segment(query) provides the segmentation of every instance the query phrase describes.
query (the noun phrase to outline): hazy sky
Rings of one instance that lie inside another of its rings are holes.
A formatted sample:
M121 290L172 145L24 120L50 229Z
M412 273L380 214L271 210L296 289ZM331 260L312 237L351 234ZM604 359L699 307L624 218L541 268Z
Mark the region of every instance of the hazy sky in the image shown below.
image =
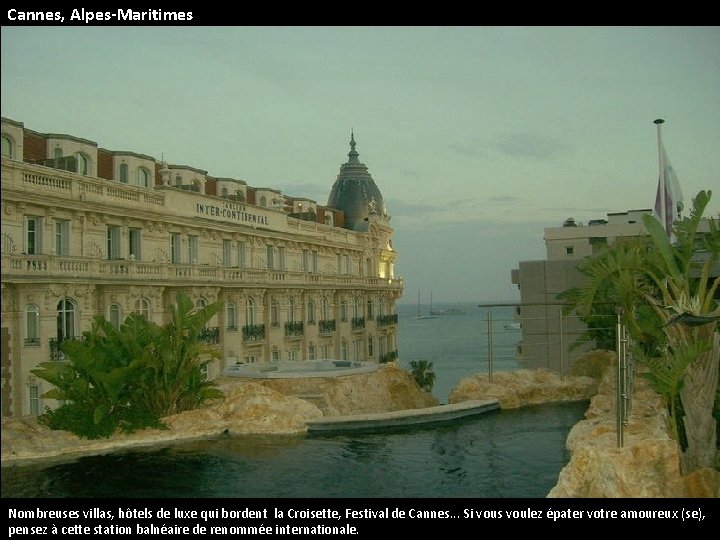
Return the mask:
M241 178L251 186L279 188L286 195L312 198L325 205L341 163L346 161L352 127L360 156L383 194L394 231L393 245L400 254L395 272L406 280L403 302L415 303L420 289L426 302L432 289L435 302L519 300L519 294L509 275L521 260L545 259L544 228L559 226L569 216L583 223L616 212L653 207L658 175L656 118L664 118L663 139L688 205L700 189L712 189L711 214L720 214L720 28L676 27L25 27L2 27L1 113L35 131L65 133L92 140L108 150L128 150L207 170L211 176Z

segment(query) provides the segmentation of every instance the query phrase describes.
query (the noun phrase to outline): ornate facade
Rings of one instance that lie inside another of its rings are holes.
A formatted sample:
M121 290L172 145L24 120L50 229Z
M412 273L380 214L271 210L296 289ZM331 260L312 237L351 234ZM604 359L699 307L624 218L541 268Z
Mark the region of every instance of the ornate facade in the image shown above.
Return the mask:
M65 339L80 339L94 316L101 315L118 326L130 312L138 312L163 325L178 292L185 292L199 307L220 300L224 306L206 328L206 338L222 351L222 359L209 365L209 377L218 377L228 365L245 362L300 361L326 358L383 362L397 358L395 301L402 295L402 281L395 273L396 252L392 249L390 220L380 194L371 177L344 179L344 164L334 185L359 181L358 194L369 194L370 200L329 199L327 206L309 199L286 196L276 189L252 187L240 179L210 177L206 171L188 166L168 164L142 154L98 148L95 142L64 134L43 134L26 129L22 123L2 118L2 415L38 414L57 403L41 398L50 385L30 372L44 361L64 361L59 345ZM362 228L356 226L358 208L367 208ZM348 163L358 166L353 136ZM345 225L345 212L352 209L353 226ZM362 188L363 181L371 183L371 189Z

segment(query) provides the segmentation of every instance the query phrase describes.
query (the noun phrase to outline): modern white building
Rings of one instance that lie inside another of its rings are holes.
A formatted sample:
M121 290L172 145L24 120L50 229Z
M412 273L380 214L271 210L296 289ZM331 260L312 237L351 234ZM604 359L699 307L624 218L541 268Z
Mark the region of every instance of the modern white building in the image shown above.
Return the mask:
M312 360L325 358L387 362L397 358L395 302L403 294L403 280L395 272L397 254L392 247L390 222L381 193L359 159L352 136L348 162L342 165L325 206L307 198L288 196L273 188L253 187L241 179L212 177L205 170L191 166L165 163L142 153L102 149L95 142L71 135L34 132L18 121L2 118L2 415L7 416L36 415L57 404L41 397L50 386L30 372L44 361L64 361L59 345L64 340L81 338L94 316L101 315L118 326L130 312L139 312L161 325L168 320L169 307L182 291L199 307L220 300L224 306L207 327L206 338L218 346L223 359L210 365L209 377L218 377L227 366L239 363Z

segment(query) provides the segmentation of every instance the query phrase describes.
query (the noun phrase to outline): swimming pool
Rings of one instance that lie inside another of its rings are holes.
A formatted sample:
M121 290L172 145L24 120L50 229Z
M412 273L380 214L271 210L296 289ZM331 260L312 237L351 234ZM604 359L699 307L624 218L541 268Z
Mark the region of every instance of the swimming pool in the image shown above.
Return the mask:
M331 377L362 373L367 373L375 371L379 368L379 364L372 362L327 359L323 360L302 361L294 362L269 362L242 364L233 365L226 368L224 374L228 376L246 378L300 378Z

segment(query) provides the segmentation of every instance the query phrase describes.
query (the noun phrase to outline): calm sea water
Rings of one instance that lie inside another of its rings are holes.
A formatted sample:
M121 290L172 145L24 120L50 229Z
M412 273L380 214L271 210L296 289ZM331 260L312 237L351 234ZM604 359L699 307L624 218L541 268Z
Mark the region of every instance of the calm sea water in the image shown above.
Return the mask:
M189 443L180 443L148 451L126 451L100 456L88 456L64 463L46 463L2 468L2 497L189 498L310 498L525 497L544 497L557 481L558 474L569 458L564 445L568 430L583 417L588 403L537 406L513 411L499 411L449 424L364 433L286 437L226 437ZM434 394L444 403L451 389L461 378L487 369L486 311L466 305L466 315L449 315L427 320L415 320L416 306L399 306L400 327L398 343L401 365L407 367L411 360L431 360L437 377ZM512 357L517 334L495 337L495 370L517 368ZM504 323L499 315L492 315L501 330Z

